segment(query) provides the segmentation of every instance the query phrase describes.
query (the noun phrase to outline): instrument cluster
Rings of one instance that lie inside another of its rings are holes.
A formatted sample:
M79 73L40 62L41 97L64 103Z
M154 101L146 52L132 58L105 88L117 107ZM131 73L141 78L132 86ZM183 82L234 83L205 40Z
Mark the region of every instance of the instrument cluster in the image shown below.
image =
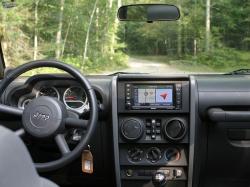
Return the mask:
M53 97L63 102L68 110L71 110L79 113L83 113L89 111L89 104L88 99L86 93L83 88L82 88L78 86L73 86L65 88L50 86L42 86L37 89L34 89L33 94L32 94L28 97L21 97L18 102L18 107L22 109L24 109L32 100L33 99L38 97L45 96Z

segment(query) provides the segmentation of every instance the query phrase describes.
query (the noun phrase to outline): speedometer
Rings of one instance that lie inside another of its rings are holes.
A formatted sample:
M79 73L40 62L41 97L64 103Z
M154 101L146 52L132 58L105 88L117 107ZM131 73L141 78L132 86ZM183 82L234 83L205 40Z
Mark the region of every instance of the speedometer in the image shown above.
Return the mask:
M44 96L48 96L57 98L59 100L60 98L58 90L54 87L43 87L37 92L36 97Z
M75 86L67 89L64 93L63 99L64 103L68 108L73 109L73 110L88 109L88 101L87 96L85 92L82 88Z

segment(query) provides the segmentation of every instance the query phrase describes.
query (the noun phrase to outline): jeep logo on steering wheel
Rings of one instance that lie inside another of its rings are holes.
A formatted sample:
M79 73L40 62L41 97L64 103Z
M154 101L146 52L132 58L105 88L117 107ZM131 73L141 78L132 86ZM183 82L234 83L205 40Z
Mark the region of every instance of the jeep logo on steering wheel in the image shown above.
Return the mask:
M35 112L37 113L33 114L33 118L39 120L45 120L45 121L49 119L51 117L49 115L40 113L41 112Z

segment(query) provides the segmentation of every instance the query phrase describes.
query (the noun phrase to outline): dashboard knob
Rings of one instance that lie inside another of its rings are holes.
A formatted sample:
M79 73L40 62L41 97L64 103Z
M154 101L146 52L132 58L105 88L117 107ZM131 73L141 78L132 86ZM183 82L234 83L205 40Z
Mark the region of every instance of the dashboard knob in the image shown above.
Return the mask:
M122 123L121 128L121 132L123 136L126 140L133 141L137 140L142 136L143 132L143 127L144 127L141 121L137 119L131 118L129 119L128 119Z
M185 137L186 131L186 125L183 120L179 119L174 119L167 121L164 126L164 130L166 138L172 141L177 141L183 139L184 135Z
M147 158L150 162L155 163L161 159L162 155L161 151L160 149L156 147L153 147L149 149L146 155Z
M166 151L165 156L167 161L169 162L173 161L177 161L180 160L181 155L180 151L176 148L168 148Z
M133 149L129 149L128 152L128 157L132 160L130 161L136 162L141 161L143 156L143 150L142 150L138 148L131 148Z

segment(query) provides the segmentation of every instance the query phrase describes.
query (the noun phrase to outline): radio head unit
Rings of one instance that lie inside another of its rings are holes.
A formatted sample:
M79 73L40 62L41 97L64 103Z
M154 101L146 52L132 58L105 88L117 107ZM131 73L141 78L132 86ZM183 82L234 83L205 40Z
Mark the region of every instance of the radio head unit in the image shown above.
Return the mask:
M170 84L129 84L129 83L125 85L125 95L126 97L125 102L126 109L131 110L159 109L159 110L163 109L164 110L177 110L181 109L181 105L182 101L181 96L182 88L181 84L174 84L176 83Z

